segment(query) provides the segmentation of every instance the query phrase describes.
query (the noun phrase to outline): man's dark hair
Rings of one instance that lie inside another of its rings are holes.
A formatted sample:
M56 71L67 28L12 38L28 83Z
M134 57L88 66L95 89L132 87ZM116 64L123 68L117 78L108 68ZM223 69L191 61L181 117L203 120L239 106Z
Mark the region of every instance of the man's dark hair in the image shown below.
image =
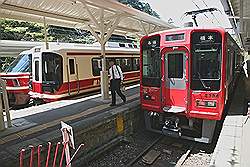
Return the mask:
M113 58L109 60L111 61L109 62L114 62L115 65L116 62L114 58Z

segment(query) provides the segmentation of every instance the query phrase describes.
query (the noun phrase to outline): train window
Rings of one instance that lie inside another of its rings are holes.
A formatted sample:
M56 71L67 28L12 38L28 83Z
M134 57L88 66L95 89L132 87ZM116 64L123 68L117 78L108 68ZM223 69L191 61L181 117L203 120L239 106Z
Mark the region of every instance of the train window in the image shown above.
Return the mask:
M62 63L63 61L61 56L57 54L48 52L44 52L43 54L42 52L42 81L43 85L42 86L42 90L45 92L49 92L53 93L54 91L59 89L63 81L63 70Z
M121 62L122 62L120 58L116 58L116 65L117 65L121 66Z
M121 60L121 64L120 65L123 72L127 72L132 71L132 59L130 58L122 58Z
M35 61L35 81L39 81L39 61Z
M19 55L11 64L6 70L5 72L31 72L31 66L32 58L32 54L21 54L23 55Z
M191 68L192 74L191 88L194 90L216 90L216 91L220 89L221 70L222 50L222 38L220 33L214 32L194 32L192 35L191 44L192 42L192 64Z
M92 61L92 72L93 76L100 76L100 72L102 68L102 62L100 58L93 58Z
M125 47L125 44L121 43L119 43L119 47Z
M70 75L76 74L75 73L75 59L69 59L69 67Z
M145 86L149 86L160 87L161 79L161 64L160 45L160 36L156 35L158 36L153 36L144 40L143 39L142 46L142 85Z
M168 78L183 78L183 54L181 53L172 53L167 55L168 61Z
M133 70L137 70L136 71L140 69L139 58L133 58Z

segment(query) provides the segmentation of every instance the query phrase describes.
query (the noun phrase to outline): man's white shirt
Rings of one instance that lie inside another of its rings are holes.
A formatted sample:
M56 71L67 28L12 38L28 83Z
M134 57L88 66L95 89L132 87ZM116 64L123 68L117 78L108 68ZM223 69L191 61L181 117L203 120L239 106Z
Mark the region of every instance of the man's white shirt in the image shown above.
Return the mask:
M113 65L113 66L109 68L110 79L113 79L113 72L114 70L114 79L120 79L120 77L122 81L123 79L123 74L121 69L120 66L116 65ZM113 67L113 70L112 69Z

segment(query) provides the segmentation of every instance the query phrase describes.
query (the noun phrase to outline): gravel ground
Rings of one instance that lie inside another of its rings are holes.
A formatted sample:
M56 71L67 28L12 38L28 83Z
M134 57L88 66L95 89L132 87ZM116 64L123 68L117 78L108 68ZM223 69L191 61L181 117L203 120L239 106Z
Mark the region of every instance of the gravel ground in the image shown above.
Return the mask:
M134 134L129 140L128 138L129 141L125 143L124 142L119 145L115 146L113 149L106 152L92 161L87 164L83 165L85 166L94 167L116 167L114 166L121 167L126 166L129 162L139 154L142 150L153 142L160 135L152 133L151 133L147 131L142 131L144 132L139 132Z
M84 164L84 166L93 167L124 167L130 162L146 148L160 136L154 133L149 132L144 130L136 133L128 139L128 142L124 142L114 147L100 156L95 158L95 159L87 164ZM170 167L175 166L178 161L181 157L194 143L190 141L179 139L167 137L163 137L160 141L155 144L150 150L155 150L160 152L160 155L155 161L152 165L148 165L143 162L141 157L132 167L148 167L146 166L155 167ZM208 166L214 149L215 143L211 144L202 144L196 143L194 148L191 152L189 156L184 163L183 166L188 167L199 167Z
M184 163L183 166L186 167L204 167L209 166L210 161L212 157L212 155L214 148L214 144L197 144L193 150L192 151L190 155Z

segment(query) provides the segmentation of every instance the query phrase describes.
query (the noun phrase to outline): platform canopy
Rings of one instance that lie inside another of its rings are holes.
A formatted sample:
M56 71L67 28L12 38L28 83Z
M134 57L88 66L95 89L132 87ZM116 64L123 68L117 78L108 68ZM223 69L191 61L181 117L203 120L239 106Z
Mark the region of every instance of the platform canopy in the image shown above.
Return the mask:
M245 50L250 52L250 0L221 0L223 6L226 14L227 14L231 23L234 23L231 25L235 25L235 26L237 30L236 32L241 36L242 43Z
M105 51L105 45L112 34L115 34L129 36L136 36L140 37L154 32L166 29L174 28L174 26L147 14L122 4L115 0L0 0L0 17L21 20L44 23L44 28L48 24L89 30L91 33L101 45L101 54L103 59L102 63L101 80L101 90L103 99L109 99L108 88L108 73L106 68ZM47 31L45 31L45 40L46 46L48 49L48 44L46 41Z
M0 0L0 17L21 20L30 21L44 23L44 16L46 19L46 23L50 25L54 25L84 29L98 32L103 31L106 33L107 37L111 35L109 32L116 34L123 35L136 35L140 36L157 31L174 27L168 23L137 10L129 7L118 2L114 0Z

